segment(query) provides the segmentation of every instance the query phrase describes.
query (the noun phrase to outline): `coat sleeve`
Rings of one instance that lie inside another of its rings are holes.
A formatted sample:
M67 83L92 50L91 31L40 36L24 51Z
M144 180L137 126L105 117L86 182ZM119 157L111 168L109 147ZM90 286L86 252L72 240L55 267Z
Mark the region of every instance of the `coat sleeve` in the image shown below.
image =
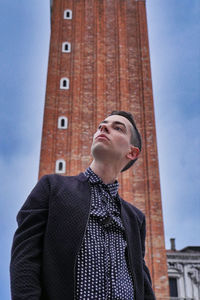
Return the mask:
M48 202L50 189L48 181L48 176L44 176L37 184L28 197L17 216L18 227L15 233L11 253L10 273L11 281L11 294L13 300L37 300L41 299L41 266L42 262L43 240L48 214Z
M144 259L145 253L145 245L146 229L146 225L145 216L141 227L141 238L142 250L143 264L144 282L144 300L154 300L156 299L152 288L152 284L150 274L148 267L147 267Z

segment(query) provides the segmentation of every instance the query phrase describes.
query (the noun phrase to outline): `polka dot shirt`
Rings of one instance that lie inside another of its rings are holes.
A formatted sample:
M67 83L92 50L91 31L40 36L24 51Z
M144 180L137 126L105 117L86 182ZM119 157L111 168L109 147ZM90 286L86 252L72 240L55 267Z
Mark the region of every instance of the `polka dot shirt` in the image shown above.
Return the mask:
M134 295L132 278L128 264L127 253L127 245L124 228L120 214L120 203L117 195L118 189L118 182L111 184L104 184L102 180L93 172L91 168L88 168L85 173L91 185L91 209L87 227L80 251L78 254L76 268L76 299L91 300L95 299L102 300L109 300L113 299L118 300L130 300L134 299Z

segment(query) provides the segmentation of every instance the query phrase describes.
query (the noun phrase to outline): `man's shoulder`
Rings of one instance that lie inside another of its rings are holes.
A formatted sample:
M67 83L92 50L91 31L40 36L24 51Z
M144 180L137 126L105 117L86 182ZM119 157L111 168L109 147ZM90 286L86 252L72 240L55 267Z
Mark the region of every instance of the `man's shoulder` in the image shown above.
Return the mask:
M85 173L80 173L80 174L73 176L65 176L57 174L47 174L41 177L37 184L45 189L47 189L54 192L60 190L61 188L66 189L75 189L83 185L83 187L85 182L87 185L87 177L83 174Z
M134 214L140 221L141 223L144 220L145 216L143 212L135 206L132 204L126 201L120 197L121 201L122 207L126 212L129 216L130 215Z
M87 177L83 174L85 173L80 173L80 174L73 176L65 176L57 174L47 174L41 177L39 181L42 182L48 182L52 184L57 183L64 183L76 181L84 182L87 181Z

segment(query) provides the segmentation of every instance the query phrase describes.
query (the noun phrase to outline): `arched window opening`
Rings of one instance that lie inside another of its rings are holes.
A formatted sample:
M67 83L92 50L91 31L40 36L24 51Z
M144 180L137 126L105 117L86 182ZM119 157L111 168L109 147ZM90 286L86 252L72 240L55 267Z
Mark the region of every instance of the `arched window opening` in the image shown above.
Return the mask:
M60 81L60 88L63 89L69 89L69 79L67 78L62 78Z
M66 169L66 164L64 160L62 159L56 161L56 165L55 172L61 174L65 173Z
M62 45L62 52L68 53L71 52L71 44L68 42L64 42Z
M61 129L67 129L68 125L68 121L67 117L63 116L60 116L58 119L58 128Z
M65 125L65 119L61 119L61 127L64 127Z
M61 171L63 170L63 163L61 162L59 162L58 170Z
M68 9L64 11L64 19L72 19L72 11L69 9Z

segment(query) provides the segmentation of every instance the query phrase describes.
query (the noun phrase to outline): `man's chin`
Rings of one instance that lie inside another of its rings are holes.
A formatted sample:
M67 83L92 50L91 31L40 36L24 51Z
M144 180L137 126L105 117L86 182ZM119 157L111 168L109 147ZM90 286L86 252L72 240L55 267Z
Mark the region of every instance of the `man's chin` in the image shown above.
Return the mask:
M104 158L108 156L112 156L113 155L113 151L111 151L106 144L107 143L98 142L93 145L92 144L91 150L92 156L95 158Z

